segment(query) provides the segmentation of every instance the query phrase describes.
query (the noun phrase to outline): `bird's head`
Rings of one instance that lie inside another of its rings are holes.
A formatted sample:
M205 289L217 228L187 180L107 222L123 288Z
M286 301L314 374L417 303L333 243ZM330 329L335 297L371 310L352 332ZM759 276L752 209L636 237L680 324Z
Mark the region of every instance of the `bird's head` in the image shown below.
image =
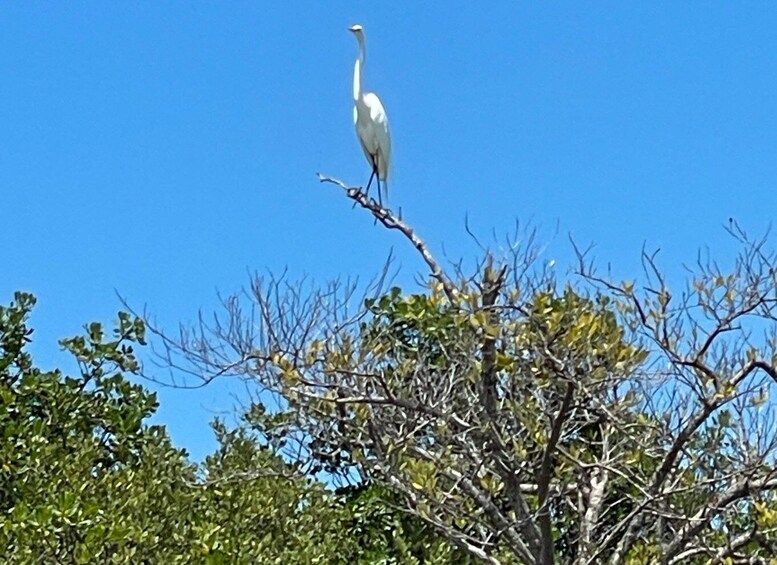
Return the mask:
M363 36L363 28L360 24L355 24L349 28L349 32L350 30L358 38Z

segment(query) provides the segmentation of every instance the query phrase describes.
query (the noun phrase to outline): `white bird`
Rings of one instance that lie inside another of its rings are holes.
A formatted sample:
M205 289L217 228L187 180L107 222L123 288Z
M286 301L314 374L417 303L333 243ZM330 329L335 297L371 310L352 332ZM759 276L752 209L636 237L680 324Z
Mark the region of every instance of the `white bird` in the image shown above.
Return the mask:
M391 155L391 144L388 120L385 109L378 96L372 92L365 92L362 87L362 79L365 56L365 40L362 26L357 24L348 29L355 35L359 46L359 54L355 63L353 81L354 111L354 121L357 134L362 148L372 169L372 173L366 189L367 194L373 179L377 174L378 188L378 199L382 206L381 189L381 183L386 199L388 195L387 186Z

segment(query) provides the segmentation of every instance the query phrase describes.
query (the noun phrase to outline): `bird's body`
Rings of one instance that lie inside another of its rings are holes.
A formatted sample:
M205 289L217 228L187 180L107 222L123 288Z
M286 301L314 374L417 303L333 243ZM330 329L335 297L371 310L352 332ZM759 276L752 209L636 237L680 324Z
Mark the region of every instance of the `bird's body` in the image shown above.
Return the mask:
M372 174L367 186L368 191L373 177L377 175L379 190L379 201L382 195L387 197L387 182L389 174L391 159L391 146L390 133L387 115L384 107L376 93L363 91L362 79L365 56L364 34L361 26L355 25L349 29L356 35L359 46L359 55L355 63L353 82L354 112L354 122L358 138L365 155L372 169Z
M378 179L385 183L388 177L388 168L391 146L388 119L384 108L378 96L371 92L365 92L360 99L355 101L354 112L354 121L360 144L368 160L372 164L374 158L377 168Z

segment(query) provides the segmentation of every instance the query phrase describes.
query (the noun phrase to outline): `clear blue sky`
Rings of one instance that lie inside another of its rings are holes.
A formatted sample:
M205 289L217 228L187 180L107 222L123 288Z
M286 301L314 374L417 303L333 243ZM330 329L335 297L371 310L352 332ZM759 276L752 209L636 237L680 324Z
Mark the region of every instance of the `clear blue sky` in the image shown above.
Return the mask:
M370 276L380 267L393 245L406 282L424 267L403 241L379 228L331 187L317 184L317 170L355 184L365 181L369 173L351 124L351 74L357 45L346 27L363 23L367 40L366 86L380 94L390 116L395 156L390 198L438 252L443 247L452 258L475 253L463 227L466 213L478 234L509 231L516 218L559 233L548 254L569 258L568 232L583 243L596 242L596 256L624 278L636 277L641 244L662 248L662 265L676 273L704 246L726 259L733 248L722 227L731 216L753 231L764 231L777 210L777 3L599 3L433 2L399 5L383 2L186 2L5 2L0 13L0 299L6 303L17 288L38 295L33 351L46 368L64 364L55 342L93 320L110 322L120 307L115 290L151 312L169 329L216 305L216 292L235 292L248 281L248 271L289 267L294 276L307 273L321 280L342 276ZM214 411L230 409L234 402L221 386L197 392L162 390L158 421L167 424L176 442L199 458L214 446L206 425Z

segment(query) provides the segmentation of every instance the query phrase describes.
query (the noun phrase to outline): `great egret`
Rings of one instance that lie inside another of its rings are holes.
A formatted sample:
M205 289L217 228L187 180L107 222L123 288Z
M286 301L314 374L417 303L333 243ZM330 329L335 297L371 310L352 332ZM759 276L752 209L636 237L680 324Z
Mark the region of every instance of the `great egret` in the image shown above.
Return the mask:
M355 63L353 81L354 110L353 114L356 131L362 148L372 169L372 173L368 182L366 190L368 192L373 178L377 175L379 204L382 205L381 190L381 183L383 188L383 194L388 198L387 181L389 172L391 153L391 144L388 120L384 107L376 93L363 91L362 84L362 79L365 56L365 45L364 34L362 26L357 24L348 29L356 36L359 47L359 54Z

